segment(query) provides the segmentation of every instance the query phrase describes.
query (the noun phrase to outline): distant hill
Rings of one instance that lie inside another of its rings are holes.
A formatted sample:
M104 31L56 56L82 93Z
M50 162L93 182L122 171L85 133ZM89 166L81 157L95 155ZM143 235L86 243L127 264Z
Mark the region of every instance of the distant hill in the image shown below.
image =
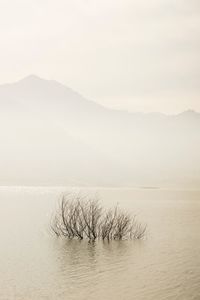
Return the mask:
M134 186L199 187L200 181L200 113L189 110L177 115L169 116L157 113L144 114L140 113L131 113L109 109L86 99L74 91L55 81L44 80L36 76L32 75L17 82L0 86L0 138L1 144L0 167L0 184L13 185L76 185L93 186L97 185L114 186Z

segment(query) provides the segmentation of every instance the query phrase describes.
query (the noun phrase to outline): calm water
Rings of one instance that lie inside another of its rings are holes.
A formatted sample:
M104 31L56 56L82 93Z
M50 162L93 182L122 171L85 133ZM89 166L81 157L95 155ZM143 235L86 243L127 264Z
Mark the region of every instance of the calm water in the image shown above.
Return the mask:
M139 190L99 190L98 193L106 207L118 202L120 206L128 209L138 215L138 219L148 224L147 238L142 241L126 241L106 243L97 242L93 245L85 242L58 240L48 233L48 224L57 200L65 189L59 188L0 188L0 233L1 237L0 250L0 299L33 300L47 299L90 300L102 299L107 300L157 300L168 299L173 300L177 299L184 300L200 299L200 192L196 191Z

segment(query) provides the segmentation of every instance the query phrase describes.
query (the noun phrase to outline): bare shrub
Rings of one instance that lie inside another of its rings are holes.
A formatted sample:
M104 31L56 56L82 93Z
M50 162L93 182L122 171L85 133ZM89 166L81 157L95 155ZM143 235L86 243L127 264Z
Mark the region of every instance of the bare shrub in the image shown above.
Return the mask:
M76 238L81 240L85 238L89 240L89 241L99 239L111 241L113 239L120 240L128 238L133 239L140 239L144 237L147 227L137 222L136 218L116 207L108 210L104 210L97 199L86 199L81 196L68 194L62 198L54 215L51 222L51 229L54 234L59 237L62 236L71 239Z

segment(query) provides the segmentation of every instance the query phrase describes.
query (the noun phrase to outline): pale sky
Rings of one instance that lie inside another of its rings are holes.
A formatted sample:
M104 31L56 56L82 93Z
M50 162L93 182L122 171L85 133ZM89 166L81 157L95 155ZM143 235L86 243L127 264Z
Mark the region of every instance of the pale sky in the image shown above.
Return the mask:
M15 81L30 74L34 74L47 79L54 79L61 82L77 91L87 98L111 107L134 111L158 111L168 113L174 113L189 109L200 111L200 0L31 0L0 0L0 83Z

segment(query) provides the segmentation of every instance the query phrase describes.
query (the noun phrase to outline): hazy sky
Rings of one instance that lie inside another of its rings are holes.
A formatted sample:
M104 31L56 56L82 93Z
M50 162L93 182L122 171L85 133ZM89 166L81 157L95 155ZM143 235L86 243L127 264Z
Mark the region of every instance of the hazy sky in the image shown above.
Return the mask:
M16 80L33 73L45 78L58 80L91 99L106 105L125 109L141 111L160 111L172 113L191 108L200 111L200 0L30 0L0 0L0 82L3 83Z

